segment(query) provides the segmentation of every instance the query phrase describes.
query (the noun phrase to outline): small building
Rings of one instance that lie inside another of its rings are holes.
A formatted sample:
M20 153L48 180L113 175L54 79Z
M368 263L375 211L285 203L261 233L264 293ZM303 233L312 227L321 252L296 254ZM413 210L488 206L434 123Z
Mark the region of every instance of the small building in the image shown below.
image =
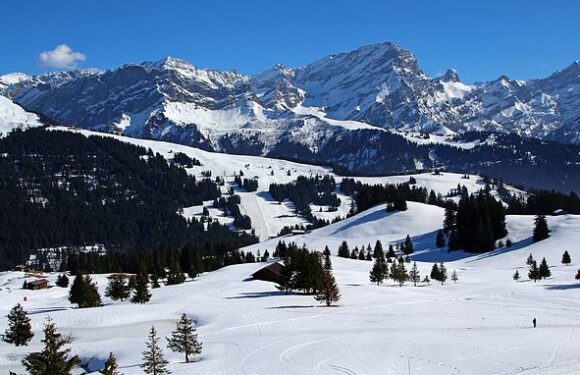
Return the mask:
M46 289L49 287L48 280L46 279L39 279L29 282L25 282L25 284L23 287L24 289L35 290Z
M267 281L277 283L281 283L283 278L282 276L285 266L280 262L273 262L262 268L252 274L252 279L257 280Z

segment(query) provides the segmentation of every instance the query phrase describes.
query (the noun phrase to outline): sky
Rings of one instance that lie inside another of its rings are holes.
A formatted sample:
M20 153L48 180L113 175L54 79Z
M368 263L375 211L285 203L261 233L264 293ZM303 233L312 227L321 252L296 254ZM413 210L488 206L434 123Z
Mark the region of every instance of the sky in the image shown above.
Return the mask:
M213 0L209 1L145 0L20 0L2 2L0 29L0 74L19 71L31 74L77 67L107 69L130 63L158 60L166 56L182 58L199 67L217 69L234 69L240 73L251 74L270 68L276 64L297 67L331 54L349 51L363 45L391 41L414 53L423 71L431 77L444 73L447 68L456 69L464 82L487 81L505 75L517 79L541 78L580 60L580 1L551 0L547 1L525 0L463 0L345 1L309 0Z

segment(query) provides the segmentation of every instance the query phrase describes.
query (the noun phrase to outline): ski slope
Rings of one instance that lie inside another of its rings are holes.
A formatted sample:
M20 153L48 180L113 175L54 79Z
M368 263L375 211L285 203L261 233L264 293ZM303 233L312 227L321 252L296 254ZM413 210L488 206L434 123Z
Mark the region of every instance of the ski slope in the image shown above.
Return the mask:
M422 276L429 272L432 261L445 260L449 274L456 269L460 281L453 283L398 287L391 281L381 286L371 285L368 278L371 262L332 257L334 272L343 297L335 307L322 307L310 296L280 293L272 283L248 280L248 276L265 264L246 264L227 267L182 284L153 290L150 304L137 305L102 298L106 306L88 309L73 309L66 298L67 291L58 287L40 291L19 290L24 278L23 272L0 273L0 315L5 315L14 304L21 302L30 314L36 335L30 347L18 348L0 342L0 372L20 371L19 362L27 352L40 349L39 330L46 316L52 316L61 332L73 336L72 351L80 356L92 372L98 369L111 351L117 356L121 371L128 375L143 374L139 366L148 330L153 323L158 330L163 346L181 313L186 313L196 321L204 349L201 361L185 365L181 356L164 350L174 374L390 374L572 374L580 372L580 284L574 280L574 274L580 266L580 216L569 215L547 218L553 235L548 239L532 245L530 238L533 218L529 216L508 216L507 224L514 246L485 254L471 254L435 249L432 235L442 214L439 208L411 202L406 212L386 214L380 205L342 222L310 232L303 238L308 246L318 247L335 236L348 239L349 243L399 240L409 232L418 251L412 256L417 260ZM531 252L538 261L545 256L552 267L552 278L535 283L527 280L525 260ZM573 264L565 267L559 263L563 250L569 250ZM105 275L96 277L102 295L106 285ZM524 279L517 284L511 279L516 268ZM538 319L538 329L530 328L533 317ZM6 320L1 319L0 332L6 328Z
M39 118L36 114L28 112L11 100L1 95L0 96L0 137L3 137L9 134L13 129L20 129L24 130L28 128L42 126L42 124Z

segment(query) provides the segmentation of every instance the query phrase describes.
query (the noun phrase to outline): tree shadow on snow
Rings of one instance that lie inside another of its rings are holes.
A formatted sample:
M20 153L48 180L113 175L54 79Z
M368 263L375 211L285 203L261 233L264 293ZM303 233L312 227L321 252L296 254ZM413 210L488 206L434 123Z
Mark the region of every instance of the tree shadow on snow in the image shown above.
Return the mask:
M236 296L229 297L225 297L225 299L243 299L262 298L278 296L294 294L292 293L288 293L284 291L270 291L266 292L249 292L241 293L240 295Z
M580 289L580 283L575 283L577 284L565 284L553 285L549 285L545 286L545 289L550 290L565 290L576 289Z

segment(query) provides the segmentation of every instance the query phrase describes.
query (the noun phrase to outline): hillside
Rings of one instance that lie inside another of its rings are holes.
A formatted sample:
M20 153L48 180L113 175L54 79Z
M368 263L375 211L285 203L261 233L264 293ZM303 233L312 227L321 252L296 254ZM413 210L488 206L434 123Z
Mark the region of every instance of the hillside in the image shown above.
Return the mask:
M438 250L430 252L430 261L458 258L446 263L449 272L456 270L459 276L458 283L409 285L400 288L391 281L380 287L370 284L368 278L371 262L332 257L335 275L343 296L337 307L323 308L310 296L280 293L271 283L245 280L263 264L247 264L227 267L198 277L195 281L154 290L152 302L143 306L105 300L105 306L86 310L72 309L66 298L66 290L59 288L33 292L20 290L24 274L16 272L0 273L1 296L4 303L0 308L2 316L13 305L28 296L24 306L31 314L34 330L38 331L45 317L50 315L63 333L71 333L73 353L80 355L92 371L99 367L110 351L114 352L125 375L142 374L139 365L147 331L153 323L163 338L170 333L178 316L185 312L196 321L204 349L202 361L190 364L181 363L182 357L166 351L172 373L257 374L286 373L355 374L376 373L391 374L508 373L564 375L580 371L578 356L580 320L580 287L572 278L579 265L580 254L574 246L580 239L580 218L570 215L548 218L553 237L531 246L528 239L531 217L508 217L508 226L515 243L514 247L483 255L451 254ZM397 215L381 216L349 229L346 221L334 230L354 236L360 230L371 242L377 237L386 239L398 237ZM525 261L530 252L538 259L545 256L552 267L552 278L535 283L527 280ZM0 370L16 369L23 354L39 347L38 335L30 348L18 349L0 343ZM402 221L416 219L416 235L432 228L422 226L422 216L429 208L411 205ZM324 242L330 227L311 232L308 243ZM573 263L568 267L558 264L563 249L569 249ZM519 269L524 281L517 283L511 279L514 269ZM376 209L351 218L355 220L376 216ZM422 276L429 272L431 263L418 262ZM96 276L102 294L106 283L104 276ZM533 317L538 319L538 328L530 329ZM6 320L0 320L0 331L5 328Z

